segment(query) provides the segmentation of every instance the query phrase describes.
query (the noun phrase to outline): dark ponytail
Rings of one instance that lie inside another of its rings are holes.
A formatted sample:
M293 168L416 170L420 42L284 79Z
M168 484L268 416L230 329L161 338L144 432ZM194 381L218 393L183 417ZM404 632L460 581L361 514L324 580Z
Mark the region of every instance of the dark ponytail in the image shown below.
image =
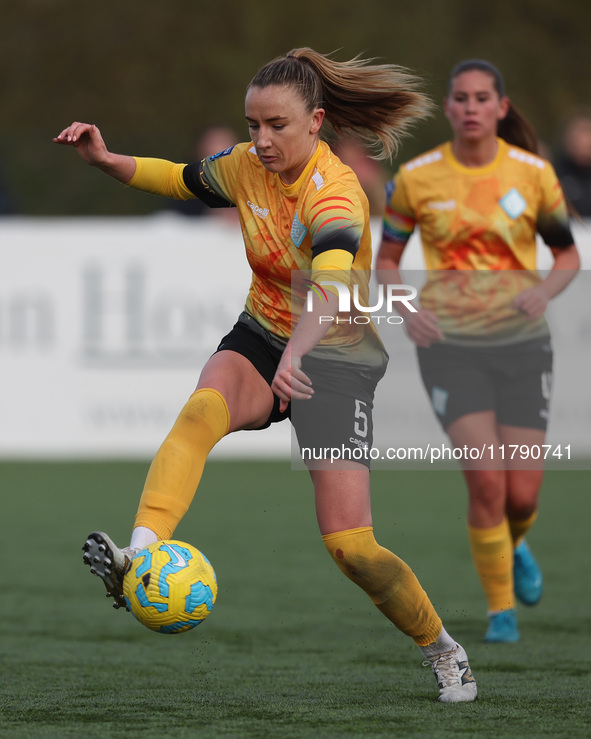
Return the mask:
M536 132L532 126L515 107L511 102L508 111L504 119L499 122L497 132L499 137L503 139L508 143L519 147L538 155L538 140Z
M499 122L497 132L498 136L510 144L524 149L538 155L538 138L533 127L510 101L508 113L505 118ZM468 59L457 64L451 71L448 82L448 97L450 93L453 80L462 73L470 71L479 71L489 75L492 79L494 88L500 98L505 96L505 85L503 77L497 67L485 60L479 59Z

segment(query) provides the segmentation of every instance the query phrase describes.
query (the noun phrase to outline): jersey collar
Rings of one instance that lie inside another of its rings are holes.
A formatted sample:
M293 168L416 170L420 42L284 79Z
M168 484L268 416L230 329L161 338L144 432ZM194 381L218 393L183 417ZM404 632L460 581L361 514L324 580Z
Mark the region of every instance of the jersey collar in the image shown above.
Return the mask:
M460 162L453 153L452 145L451 141L446 142L443 147L443 154L447 162L455 169L465 175L481 175L486 174L495 170L504 156L506 155L508 148L508 144L502 139L497 136L498 149L495 157L491 162L484 166L480 167L467 167Z
M295 195L300 189L303 183L307 181L311 176L315 168L323 146L327 146L324 142L319 141L317 148L301 174L293 184L288 185L282 182L280 177L277 173L277 178L280 188L287 197Z

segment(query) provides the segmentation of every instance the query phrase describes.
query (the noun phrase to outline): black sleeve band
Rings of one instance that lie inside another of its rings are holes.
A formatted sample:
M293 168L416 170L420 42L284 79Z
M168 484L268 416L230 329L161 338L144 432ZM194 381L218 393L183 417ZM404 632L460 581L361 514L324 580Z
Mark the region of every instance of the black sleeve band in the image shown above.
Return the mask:
M551 219L540 219L537 224L537 230L547 246L551 248L566 248L574 243L574 238L568 224L564 224Z
M312 247L312 256L314 258L327 251L335 249L343 250L352 254L354 258L359 248L359 244L358 240L345 230L345 231L328 234L325 238L321 237L317 238Z
M183 179L186 186L192 193L208 206L212 208L234 207L234 204L224 198L214 191L205 181L203 170L203 161L190 164L184 167L183 172Z

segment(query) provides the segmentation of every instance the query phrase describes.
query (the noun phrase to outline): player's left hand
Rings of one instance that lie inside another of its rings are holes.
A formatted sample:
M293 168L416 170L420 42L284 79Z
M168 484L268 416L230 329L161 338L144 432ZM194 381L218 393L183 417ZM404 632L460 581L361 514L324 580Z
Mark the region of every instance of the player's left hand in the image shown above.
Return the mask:
M271 387L272 391L280 398L280 411L284 412L292 399L303 400L310 399L314 392L310 378L301 370L301 357L292 354L289 342L279 362Z
M532 320L537 319L544 315L548 302L548 297L541 286L537 286L528 289L517 295L513 301L512 306L519 311Z

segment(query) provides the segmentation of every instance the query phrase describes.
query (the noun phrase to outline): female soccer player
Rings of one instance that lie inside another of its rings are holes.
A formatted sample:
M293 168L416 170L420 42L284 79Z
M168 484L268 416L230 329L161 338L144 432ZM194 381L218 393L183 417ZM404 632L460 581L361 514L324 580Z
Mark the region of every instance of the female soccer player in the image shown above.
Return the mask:
M452 69L444 108L454 139L405 164L388 185L383 237L376 264L381 282L399 280L399 265L406 243L418 223L427 267L427 282L421 293L421 307L415 314L402 307L408 335L417 345L421 373L435 413L455 448L486 449L485 459L479 463L466 460L462 464L469 494L468 529L473 558L487 598L489 621L486 642L513 642L519 640L514 596L527 605L536 605L542 594L542 574L523 537L537 518L538 494L543 478L542 466L498 460L514 443L535 451L545 440L552 371L552 355L547 324L543 316L548 302L572 280L580 263L570 230L564 198L551 165L536 155L536 135L507 98L501 73L484 60L466 60ZM555 256L553 268L543 281L536 272L536 230Z
M174 198L200 198L210 205L237 207L248 258L253 274L244 312L202 370L197 387L152 462L142 494L129 548L121 550L101 531L88 535L85 560L104 581L117 606L124 605L121 582L135 550L170 536L192 501L209 451L225 434L241 429L264 428L291 415L300 445L356 449L361 441L371 445L371 411L375 385L385 370L388 357L374 330L319 319L337 317L339 291L357 281L365 291L371 258L368 204L355 176L319 137L325 117L336 131L349 130L380 145L383 155L390 156L408 125L428 112L429 104L413 75L395 65L372 65L358 59L339 63L308 48L300 48L263 66L247 87L245 109L251 140L191 165L118 155L108 152L97 126L75 122L55 138L56 143L73 145L84 160L131 187ZM314 487L317 518L324 543L339 568L369 595L375 604L398 628L414 639L435 673L442 703L473 701L477 692L464 649L451 638L411 569L394 554L377 544L372 529L368 461L308 464ZM291 302L303 306L304 300L292 278L311 272L314 283L328 270L335 285L306 293L309 303L292 330Z

